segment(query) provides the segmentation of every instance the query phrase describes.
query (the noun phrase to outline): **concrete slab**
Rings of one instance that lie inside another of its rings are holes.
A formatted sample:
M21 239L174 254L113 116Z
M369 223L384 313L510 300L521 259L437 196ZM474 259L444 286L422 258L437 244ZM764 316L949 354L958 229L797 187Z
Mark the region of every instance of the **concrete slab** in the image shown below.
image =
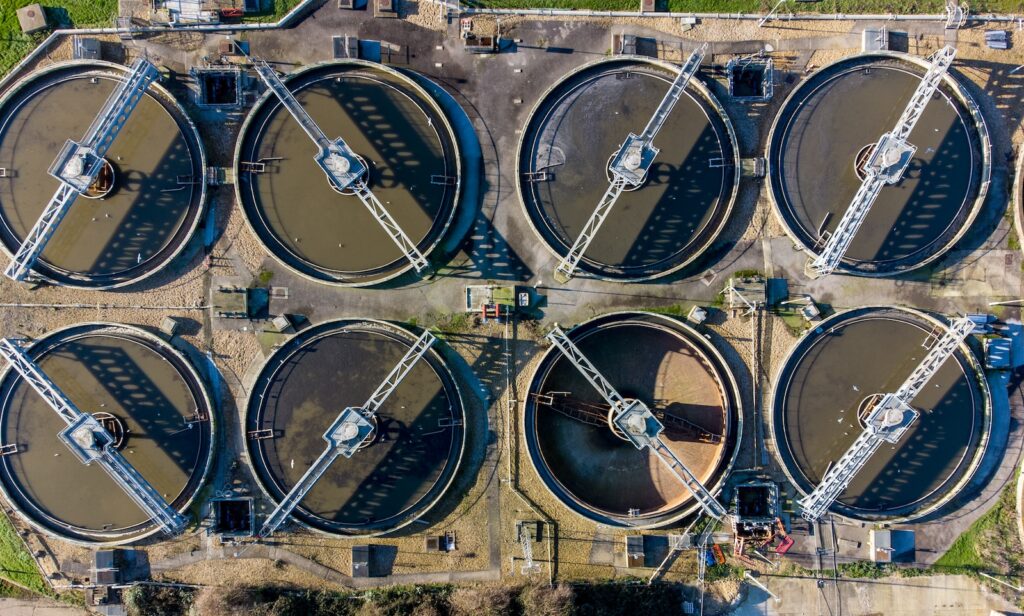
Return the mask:
M5 598L0 598L0 614L7 616L86 616L90 613L86 609L56 603L46 599L29 600Z
M937 616L988 616L992 610L1002 610L1009 614L1018 613L1013 604L981 587L968 576L939 576L904 579L900 578L873 580L840 580L837 588L829 579L822 587L816 578L793 578L762 576L760 580L782 600L776 602L761 590L748 586L747 598L731 612L731 616L817 616L825 614L845 614L899 616L915 616L922 614Z

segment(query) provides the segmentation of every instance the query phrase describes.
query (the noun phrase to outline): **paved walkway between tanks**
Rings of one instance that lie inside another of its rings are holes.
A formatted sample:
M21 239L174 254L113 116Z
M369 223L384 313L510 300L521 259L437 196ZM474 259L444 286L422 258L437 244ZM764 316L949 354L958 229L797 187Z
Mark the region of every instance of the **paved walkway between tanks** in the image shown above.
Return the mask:
M771 591L779 595L781 601L775 602L762 590L750 586L746 600L731 612L731 616L784 616L855 615L918 616L925 614L932 616L988 616L992 610L1000 610L1007 614L1019 614L1015 607L1006 600L988 591L966 576L944 576L871 580L839 580L840 604L836 606L836 591L829 579L822 589L817 588L817 580L813 578L764 577L760 578Z

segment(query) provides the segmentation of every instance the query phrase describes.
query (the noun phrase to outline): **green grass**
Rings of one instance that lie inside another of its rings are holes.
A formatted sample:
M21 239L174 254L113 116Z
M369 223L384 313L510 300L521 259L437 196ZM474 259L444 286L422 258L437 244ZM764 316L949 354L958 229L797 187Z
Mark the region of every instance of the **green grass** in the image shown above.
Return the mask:
M36 597L33 593L26 591L20 587L1 580L0 581L0 598L29 599Z
M793 334L799 336L804 330L808 328L808 324L798 309L790 306L783 306L775 309L774 312L776 316L780 317Z
M34 560L14 528L5 516L0 516L0 576L40 594L48 595L52 594Z
M740 566L725 564L716 564L707 568L705 579L708 583L724 579L736 579L738 580L743 578L744 568Z
M940 0L906 0L898 2L893 0L824 0L820 2L789 2L778 9L784 13L797 12L820 13L919 13L936 14L944 12L944 2ZM493 8L547 8L634 11L639 10L640 0L471 0L463 3L466 6ZM715 13L725 12L762 13L771 9L774 4L771 0L659 0L657 9L676 12ZM979 0L971 4L972 13L1018 13L1024 10L1024 0Z
M431 324L430 328L441 335L465 333L473 327L473 323L472 314L461 312L454 313L444 313L436 314L432 313L427 316L427 319Z
M261 269L258 273L254 282L254 286L267 287L272 280L274 276L274 272L266 269Z
M1022 554L1016 521L1015 492L1015 482L1004 490L995 506L978 519L963 533L954 542L950 548L934 565L938 569L946 568L995 573L1010 573L1021 570Z
M61 0L57 2L43 0L39 3L44 7L50 26L56 28L111 27L117 12L118 0ZM49 32L42 32L31 35L22 34L15 10L40 0L3 0L0 4L0 74L5 74L47 36Z
M859 561L851 563L842 563L838 565L838 570L841 576L846 578L869 579L877 579L887 577L898 573L897 567L866 561Z
M246 14L243 18L243 22L248 23L260 23L275 22L279 20L301 2L301 0L262 0L261 6L266 8L258 13L254 13Z
M693 304L685 304L680 303L676 304L641 308L645 311L670 316L685 318L691 309Z

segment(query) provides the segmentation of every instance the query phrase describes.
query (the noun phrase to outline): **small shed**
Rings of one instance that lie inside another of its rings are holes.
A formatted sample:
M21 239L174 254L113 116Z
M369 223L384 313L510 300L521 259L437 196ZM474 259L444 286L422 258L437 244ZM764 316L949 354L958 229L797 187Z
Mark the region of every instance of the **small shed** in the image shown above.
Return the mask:
M700 325L706 320L708 315L707 310L700 306L693 306L687 316L687 320L694 325Z
M398 0L376 0L373 2L374 12L374 16L378 18L398 18Z
M178 332L180 328L180 322L174 317L170 316L166 316L161 320L160 331L168 337L174 337Z
M48 27L46 15L40 4L36 3L21 8L16 11L20 26L23 33L29 34L44 30Z
M73 50L73 58L77 60L97 60L101 59L101 52L102 48L99 40L91 37L76 37L74 41Z
M888 30L884 26L880 28L865 28L862 33L862 52L868 52L885 51L889 49L890 42Z
M626 554L627 568L644 567L645 563L644 536L640 535L627 535L625 538Z
M286 333L292 330L292 324L286 315L279 315L273 319L271 323L274 330L279 333Z
M121 576L120 569L117 562L117 553L113 550L99 550L94 553L93 570L93 584L100 586L107 586L117 584L121 582Z
M370 558L371 546L367 545L358 545L352 547L352 564L351 577L370 577Z
M249 311L248 293L245 288L233 287L220 287L212 291L212 302L216 316L224 318L249 318Z
M912 562L914 558L915 546L915 532L907 530L871 530L869 544L870 557L873 562L882 563Z

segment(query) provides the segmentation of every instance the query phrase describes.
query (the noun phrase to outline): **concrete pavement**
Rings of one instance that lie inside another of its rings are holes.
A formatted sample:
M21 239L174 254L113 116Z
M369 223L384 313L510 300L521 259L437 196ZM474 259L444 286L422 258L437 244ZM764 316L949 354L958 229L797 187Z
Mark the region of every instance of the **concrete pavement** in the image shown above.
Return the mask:
M761 581L782 600L777 602L761 590L748 585L747 598L731 612L732 616L879 616L988 616L994 610L1009 614L1020 614L1011 603L982 587L968 576L941 576L910 578L891 578L875 580L839 580L838 596L831 581L827 581L820 589L816 578L791 578L762 576Z
M83 608L76 607L60 604L44 599L35 599L31 600L7 598L0 598L0 614L7 616L86 616L90 613Z

